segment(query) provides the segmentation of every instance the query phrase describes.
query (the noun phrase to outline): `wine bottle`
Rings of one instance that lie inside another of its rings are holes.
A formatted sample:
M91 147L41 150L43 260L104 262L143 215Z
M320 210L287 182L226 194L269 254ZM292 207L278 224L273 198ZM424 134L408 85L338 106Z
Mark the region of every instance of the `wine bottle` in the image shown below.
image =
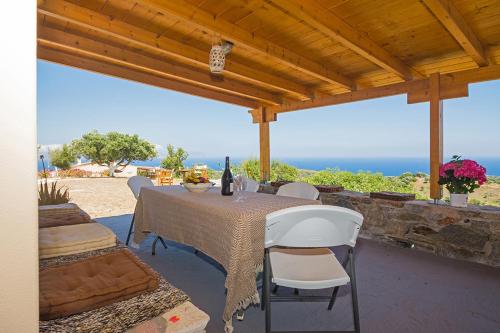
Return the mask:
M233 177L231 171L230 172L229 158L230 157L226 156L225 164L225 168L221 179L222 187L221 194L226 196L230 196L233 195Z

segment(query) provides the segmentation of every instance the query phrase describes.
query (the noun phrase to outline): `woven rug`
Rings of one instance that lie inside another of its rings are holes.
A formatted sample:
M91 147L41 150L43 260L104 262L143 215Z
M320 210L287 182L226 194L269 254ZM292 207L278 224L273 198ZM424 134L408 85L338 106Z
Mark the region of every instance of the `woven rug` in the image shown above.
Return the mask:
M152 319L177 306L189 300L189 297L182 291L169 284L166 280L160 277L159 280L159 287L155 290L124 301L119 302L93 310L58 319L46 321L40 321L40 327L39 332L44 333L122 333L140 323ZM117 247L100 250L92 251L80 254L53 258L40 261L40 267L51 267L81 260L89 257L112 252L125 247L121 243Z

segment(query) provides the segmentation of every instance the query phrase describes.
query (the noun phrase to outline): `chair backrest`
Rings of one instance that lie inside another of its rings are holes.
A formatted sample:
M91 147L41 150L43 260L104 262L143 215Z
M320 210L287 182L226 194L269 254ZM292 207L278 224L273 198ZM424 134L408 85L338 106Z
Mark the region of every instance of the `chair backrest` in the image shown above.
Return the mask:
M297 182L281 185L275 195L308 199L315 200L319 197L319 191L313 186L309 184L305 183Z
M161 169L159 170L158 171L158 177L171 178L173 177L173 170L169 169Z
M260 186L259 183L252 179L246 177L242 177L244 191L251 192L256 192L258 191Z
M145 186L154 186L153 182L149 178L142 176L134 176L130 178L129 178L127 182L127 184L133 193L136 200L139 196L141 188Z
M355 246L358 234L363 222L363 217L359 212L342 207L327 205L307 205L288 208L271 213L266 216L265 247L268 248L274 246L299 247L327 247L344 245Z
M193 165L193 170L195 174L195 175L200 176L206 178L208 178L208 169L207 165L195 165L194 167Z

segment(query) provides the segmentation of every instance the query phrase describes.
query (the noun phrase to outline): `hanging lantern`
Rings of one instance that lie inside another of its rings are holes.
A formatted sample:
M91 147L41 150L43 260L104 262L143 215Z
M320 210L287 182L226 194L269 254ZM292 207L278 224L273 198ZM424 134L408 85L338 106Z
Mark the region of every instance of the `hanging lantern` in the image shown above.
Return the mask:
M209 61L209 65L211 73L218 74L222 73L224 68L225 62L225 54L221 45L214 45L211 50L210 53Z
M233 43L224 40L221 44L217 44L212 46L209 57L209 66L211 73L216 74L220 74L223 72L225 64L225 59L226 55L230 52L233 46Z

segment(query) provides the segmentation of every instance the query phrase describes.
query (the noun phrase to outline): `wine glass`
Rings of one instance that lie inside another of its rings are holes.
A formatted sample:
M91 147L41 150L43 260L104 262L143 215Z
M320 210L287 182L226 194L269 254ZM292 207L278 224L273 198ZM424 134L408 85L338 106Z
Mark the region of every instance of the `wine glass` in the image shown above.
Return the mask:
M238 174L233 178L234 186L234 195L236 199L235 201L238 202L240 201L242 192L243 190L243 180L242 176Z

